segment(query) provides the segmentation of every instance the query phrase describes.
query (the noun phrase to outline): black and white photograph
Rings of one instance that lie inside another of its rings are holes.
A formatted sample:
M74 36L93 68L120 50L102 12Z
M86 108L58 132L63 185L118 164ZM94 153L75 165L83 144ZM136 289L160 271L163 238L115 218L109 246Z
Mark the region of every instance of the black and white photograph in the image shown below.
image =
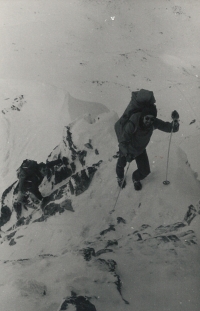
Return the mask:
M200 306L200 39L200 0L0 0L0 198L0 311L200 311Z

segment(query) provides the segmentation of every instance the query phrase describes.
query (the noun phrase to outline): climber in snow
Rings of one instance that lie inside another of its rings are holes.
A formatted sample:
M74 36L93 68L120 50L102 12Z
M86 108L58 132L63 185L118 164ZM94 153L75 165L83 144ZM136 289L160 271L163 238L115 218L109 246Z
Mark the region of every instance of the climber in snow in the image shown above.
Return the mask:
M21 214L21 210L27 193L29 193L31 198L36 201L42 201L43 197L39 190L39 186L41 183L43 179L50 171L55 165L63 164L63 161L60 159L54 161L48 162L46 164L42 162L38 164L36 161L30 160L26 159L28 160L24 160L22 164L17 171L17 176L19 181L18 184L18 191L16 199L14 205L14 207L18 214Z
M157 109L155 104L156 100L152 91L141 89L140 91L132 92L132 97L130 102L121 118L115 123L115 129L119 144L119 156L116 167L116 172L118 181L118 185L123 189L126 185L126 181L124 178L124 169L127 163L135 160L138 168L132 173L132 178L135 190L141 190L142 186L141 182L150 172L150 167L146 148L155 129L158 129L164 132L177 132L179 129L179 115L177 111L173 111L172 116L173 122L166 122L157 118Z

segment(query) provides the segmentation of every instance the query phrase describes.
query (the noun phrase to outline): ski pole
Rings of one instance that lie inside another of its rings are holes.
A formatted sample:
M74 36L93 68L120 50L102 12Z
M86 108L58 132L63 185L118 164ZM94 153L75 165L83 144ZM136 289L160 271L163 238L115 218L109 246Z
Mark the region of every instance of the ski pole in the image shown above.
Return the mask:
M171 182L167 180L168 173L169 157L170 148L172 136L173 131L174 127L174 123L178 121L179 115L177 112L178 111L173 111L171 116L173 120L172 127L170 135L169 144L168 150L167 161L166 176L166 180L164 181L163 182L164 185L169 185L170 183Z
M172 127L172 128L169 141L168 153L167 157L167 161L166 176L166 180L164 181L163 182L164 185L166 185L170 184L170 181L167 180L168 172L169 157L170 148L172 135L173 132L174 122L173 120Z
M127 175L128 170L130 165L130 162L129 162L125 173L124 176L120 189L118 193L117 200L116 198L115 204L113 209L110 213L110 214L115 211L115 208L117 204L120 193L122 189L122 187L124 183L125 179Z

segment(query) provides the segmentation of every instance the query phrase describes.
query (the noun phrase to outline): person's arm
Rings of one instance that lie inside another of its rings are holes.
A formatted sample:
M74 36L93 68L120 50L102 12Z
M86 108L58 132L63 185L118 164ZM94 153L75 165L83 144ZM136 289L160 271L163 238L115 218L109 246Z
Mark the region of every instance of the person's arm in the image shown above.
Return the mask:
M177 132L179 129L179 114L175 109L171 114L172 122L166 122L160 119L156 118L156 120L154 122L154 129L158 129L165 132Z
M179 124L178 120L175 120L171 122L166 122L160 119L156 118L154 122L154 129L156 129L160 130L164 132L170 133L172 130L173 127L173 132L178 132L179 128Z
M129 143L131 142L132 136L135 130L135 125L130 121L128 121L126 125L124 127L123 132L119 145L120 150L121 150L125 157L126 156L127 156L129 152L128 147Z

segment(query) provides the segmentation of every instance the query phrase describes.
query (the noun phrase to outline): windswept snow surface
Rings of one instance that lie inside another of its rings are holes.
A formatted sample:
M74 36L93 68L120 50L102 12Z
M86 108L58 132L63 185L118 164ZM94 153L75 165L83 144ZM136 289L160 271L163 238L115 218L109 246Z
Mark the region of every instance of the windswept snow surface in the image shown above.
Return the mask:
M154 135L155 140L151 140L148 150L152 171L151 175L143 182L143 190L139 192L134 192L131 177L132 171L137 167L132 162L127 177L127 186L121 193L115 211L111 214L119 189L116 182L115 171L116 160L113 156L117 150L117 146L114 127L117 117L116 112L107 112L97 116L93 122L86 116L69 124L73 142L78 149L82 150L89 140L94 149L87 149L86 163L83 168L103 160L93 179L89 189L80 195L76 196L68 196L72 201L74 212L66 211L62 214L56 214L45 221L32 223L20 226L7 231L16 221L14 211L10 221L4 226L0 248L0 261L2 269L0 301L3 310L8 310L14 307L16 311L34 310L45 311L50 310L54 311L60 310L59 306L65 297L69 297L72 291L80 295L90 297L97 310L141 310L145 311L154 310L190 310L197 311L199 307L199 274L200 264L199 241L200 235L198 214L192 221L190 226L183 220L190 204L196 205L199 198L199 183L195 178L190 168L186 163L186 157L179 147L173 145L171 157L171 168L169 172L170 185L165 187L162 183L165 175L165 154L167 150L166 142L169 135L156 131ZM63 138L57 147L53 150L49 159L57 157L60 153L64 156L70 156ZM89 261L85 261L82 250L89 247L94 249L96 253ZM114 261L117 265L116 273L117 277L103 265L106 260L110 262ZM37 211L33 216L33 221L41 216L41 211ZM82 170L81 164L75 160L76 170ZM46 181L42 188L47 189ZM163 139L157 143L162 134ZM119 294L117 284L121 287Z

